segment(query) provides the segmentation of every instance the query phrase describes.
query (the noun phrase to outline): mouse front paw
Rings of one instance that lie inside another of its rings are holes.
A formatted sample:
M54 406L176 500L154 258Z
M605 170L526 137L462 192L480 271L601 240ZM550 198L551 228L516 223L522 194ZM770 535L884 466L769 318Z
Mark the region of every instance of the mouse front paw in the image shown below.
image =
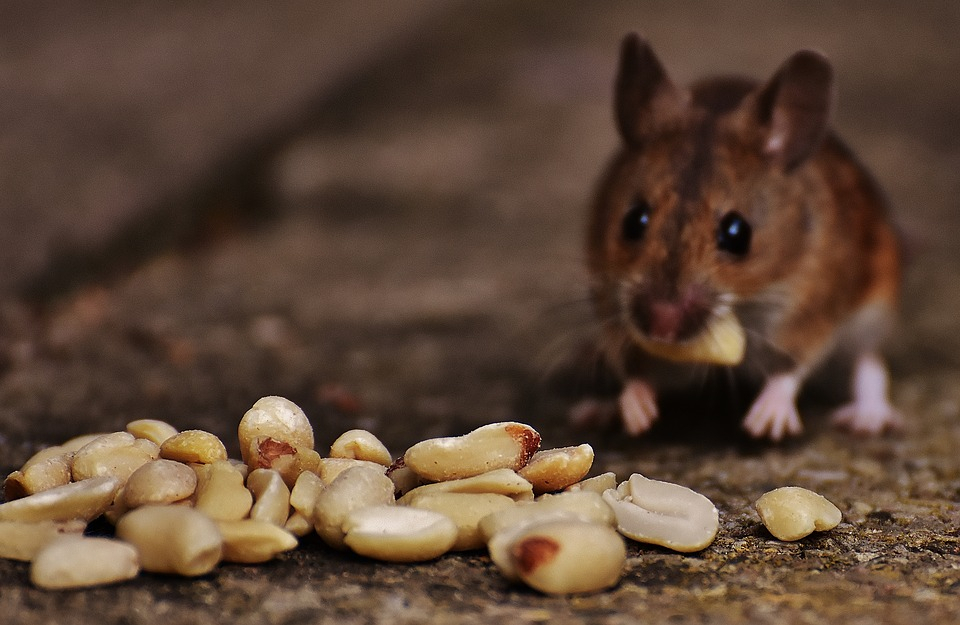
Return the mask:
M620 413L626 433L631 436L637 436L650 429L659 415L656 400L656 393L650 384L642 380L632 379L627 382L619 398Z
M796 395L799 385L797 378L791 375L782 375L770 379L754 402L743 422L743 427L753 438L768 438L774 441L781 441L786 435L795 436L802 434L803 426L795 402Z
M903 427L903 420L901 415L888 401L864 402L855 401L840 408L834 412L832 421L835 426L848 431L852 434L860 436L876 436L888 431L900 431Z

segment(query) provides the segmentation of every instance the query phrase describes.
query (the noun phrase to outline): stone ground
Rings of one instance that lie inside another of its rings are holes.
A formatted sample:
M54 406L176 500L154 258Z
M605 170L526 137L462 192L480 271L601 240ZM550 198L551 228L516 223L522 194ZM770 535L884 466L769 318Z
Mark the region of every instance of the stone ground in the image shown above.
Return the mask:
M299 14L295 2L269 23L274 43L290 28L290 50L311 54L302 84L283 79L264 87L272 62L289 72L291 57L256 51L250 91L233 88L190 100L188 124L155 131L153 153L126 144L117 122L134 135L179 87L119 90L130 97L116 114L72 119L40 110L77 145L99 144L93 152L40 149L4 122L4 219L1 242L9 263L0 312L0 470L11 471L38 449L81 433L119 429L130 419L150 417L217 432L236 455L235 423L259 396L278 393L298 402L313 420L319 448L350 427L370 428L397 454L414 441L509 418L533 424L549 447L587 441L597 449L597 471L635 472L688 485L712 498L720 510L722 530L712 547L690 556L632 544L624 581L609 593L554 599L505 582L483 554L455 555L417 566L381 565L329 550L314 539L271 564L255 567L228 565L197 581L148 574L116 587L56 594L33 589L24 563L0 561L0 613L6 623L484 623L495 622L899 623L960 621L960 340L957 226L960 84L950 79L960 61L960 8L944 3L559 3L459 5L381 17L366 3L365 38L344 36L346 22ZM900 330L890 348L894 397L908 423L902 435L862 441L831 430L825 420L839 393L827 378L803 402L807 434L781 446L748 442L712 405L683 406L647 437L627 441L614 430L573 432L566 424L565 410L594 387L589 370L569 364L591 333L581 249L584 212L595 179L616 143L610 115L610 87L619 38L634 28L648 35L678 81L725 69L765 76L798 47L819 47L836 63L840 98L836 124L885 185L913 252ZM231 23L256 31L256 9L201 2L196 15L132 9L102 22L27 21L49 46L50 54L8 54L2 79L25 93L63 79L62 57L100 59L82 24L116 33L107 68L127 68L125 50L144 50L143 32L173 32L186 60L171 66L200 85L215 77L219 47L197 43L208 28L228 43ZM839 505L846 519L836 530L792 544L777 542L760 525L751 503L766 490L789 483L813 488ZM305 44L330 28L330 63L344 68L334 80L312 71L324 49ZM101 176L134 189L98 213L96 183ZM152 166L180 142L193 145L186 169ZM70 217L69 191L85 187L88 209ZM241 100L260 113L230 131ZM352 44L364 48L362 62L343 62Z

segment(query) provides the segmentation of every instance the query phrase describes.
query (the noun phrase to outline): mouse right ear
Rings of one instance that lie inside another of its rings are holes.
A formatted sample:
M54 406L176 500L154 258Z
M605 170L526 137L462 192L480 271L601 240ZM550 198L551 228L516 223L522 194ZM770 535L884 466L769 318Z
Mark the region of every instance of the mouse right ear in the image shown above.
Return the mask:
M828 60L822 55L816 52L805 50L796 53L787 60L758 94L756 115L761 127L767 130L764 152L780 164L784 169L789 170L798 165L812 153L826 134L833 93L833 72Z
M673 84L648 42L634 33L630 33L624 39L621 46L620 65L615 87L616 118L620 134L627 143L636 146L641 145L654 129L679 117L685 104L684 93Z

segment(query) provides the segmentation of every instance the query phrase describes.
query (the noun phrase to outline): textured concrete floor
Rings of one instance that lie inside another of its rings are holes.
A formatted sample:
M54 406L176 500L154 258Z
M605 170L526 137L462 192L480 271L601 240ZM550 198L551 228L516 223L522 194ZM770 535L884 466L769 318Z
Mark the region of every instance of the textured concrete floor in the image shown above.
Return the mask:
M9 623L186 623L415 622L803 623L954 622L960 620L960 333L957 247L960 83L946 80L960 61L957 8L895 4L696 4L647 2L592 5L552 3L458 9L420 35L414 45L386 56L325 102L312 126L264 158L262 197L268 217L246 229L230 203L206 216L210 234L188 248L170 246L129 271L35 303L10 295L0 307L0 470L12 470L37 449L78 433L115 429L134 418L150 417L213 430L236 452L235 427L244 410L261 395L280 393L301 404L314 423L320 448L351 426L374 430L396 454L423 437L460 433L491 420L518 419L538 427L548 447L588 440L597 449L597 468L676 481L711 496L721 511L721 533L710 549L689 556L634 544L622 584L610 592L585 597L547 598L503 581L483 554L449 556L421 566L382 565L330 551L314 540L266 567L225 566L199 581L147 575L118 587L52 594L30 588L25 564L0 561L0 612ZM614 431L577 432L566 427L565 410L590 387L587 374L570 371L570 358L591 334L581 250L584 210L597 175L616 143L610 115L610 86L618 41L628 28L647 33L679 81L722 69L764 75L798 47L818 47L835 61L840 96L837 125L883 182L914 251L901 327L890 349L894 396L908 423L901 436L863 441L831 431L825 419L838 390L825 381L803 402L808 431L802 438L777 447L750 442L709 406L684 406L648 437L630 442ZM789 483L813 488L838 504L846 520L831 532L793 544L777 542L760 525L751 504L764 491ZM337 399L358 397L359 407Z

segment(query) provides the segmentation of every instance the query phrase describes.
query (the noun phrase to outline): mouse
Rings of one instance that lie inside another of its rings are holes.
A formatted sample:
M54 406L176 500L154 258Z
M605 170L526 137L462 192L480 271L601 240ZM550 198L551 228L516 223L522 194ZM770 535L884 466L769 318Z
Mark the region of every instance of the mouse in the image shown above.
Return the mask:
M902 250L885 197L874 178L829 125L835 90L832 64L822 53L802 49L786 59L766 82L735 76L707 77L684 87L675 84L647 40L632 32L622 40L614 92L615 121L620 145L600 178L587 222L586 252L589 293L598 329L599 352L623 385L617 403L625 432L634 437L647 431L657 422L661 393L695 389L710 372L754 381L758 390L741 423L749 437L778 441L803 434L796 398L810 376L835 352L850 356L849 403L835 410L833 423L857 435L876 435L901 428L902 418L889 399L889 373L881 348L895 321L902 280Z

